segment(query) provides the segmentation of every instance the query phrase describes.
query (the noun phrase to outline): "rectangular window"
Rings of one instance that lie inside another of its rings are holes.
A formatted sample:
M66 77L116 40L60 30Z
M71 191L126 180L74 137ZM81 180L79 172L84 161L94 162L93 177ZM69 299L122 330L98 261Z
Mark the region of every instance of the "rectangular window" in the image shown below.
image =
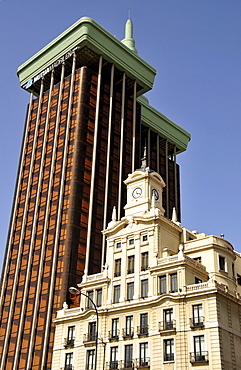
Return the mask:
M235 266L233 262L232 265L232 276L235 277Z
M127 274L135 273L134 272L134 255L132 256L128 256L128 267Z
M241 285L241 276L237 274L237 284L240 285Z
M134 292L134 282L129 282L131 283L127 283L127 300L133 300Z
M148 235L143 235L142 240L144 242L148 240Z
M219 256L219 268L221 271L225 271L225 257Z
M89 291L87 294L89 298L87 298L87 308L93 308L93 303L92 304L91 299L93 302L94 297L94 291Z
M116 248L121 248L121 242L117 242L116 244Z
M206 357L204 356L206 355L205 348L204 335L200 335L202 336L194 336L194 353L195 361L205 361Z
M144 271L148 269L148 252L145 252L141 254L141 271Z
M132 336L133 334L133 316L127 316L126 319L126 336Z
M132 238L133 239L129 239L129 245L134 245L134 239Z
M73 368L73 353L66 353L65 358L65 370L72 370Z
M169 308L171 309L164 310L164 329L166 330L173 329L173 308Z
M119 322L119 318L116 318L112 319L112 328L111 337L113 338L117 338L118 336L118 330Z
M143 279L145 280L141 280L141 297L144 298L148 297L148 279Z
M145 313L140 315L140 329L139 334L148 334L148 313Z
M147 342L145 343L140 343L140 365L138 366L142 367L147 366L149 365L148 360L149 360L148 357L148 344Z
M160 285L160 294L165 294L166 292L166 275L161 276L159 277Z
M118 369L118 348L117 346L115 347L111 347L110 350L110 369Z
M115 287L114 285L114 295L113 299L114 303L118 303L120 298L120 285L116 285Z
M74 340L75 326L71 326L67 328L69 329L68 330L67 343L65 343L69 346L75 345L74 344Z
M130 345L126 345L125 348L125 360L124 367L127 368L133 368L133 346L132 344Z
M178 288L177 283L177 273L173 273L175 274L170 274L171 284L171 292L177 292Z
M97 307L103 306L102 305L102 289L98 289L97 292Z
M122 276L121 275L121 259L117 259L115 260L115 264L114 277Z
M164 361L174 361L174 339L167 339L165 340L164 341Z
M193 305L192 310L193 308L193 326L203 326L204 322L203 312L202 305L202 304L196 304L198 305Z
M93 370L95 367L95 350L91 349L93 350L88 350L87 353L87 370Z
M89 341L95 341L96 339L96 322L92 322L90 323L89 324L89 333L88 331L89 339L88 337Z

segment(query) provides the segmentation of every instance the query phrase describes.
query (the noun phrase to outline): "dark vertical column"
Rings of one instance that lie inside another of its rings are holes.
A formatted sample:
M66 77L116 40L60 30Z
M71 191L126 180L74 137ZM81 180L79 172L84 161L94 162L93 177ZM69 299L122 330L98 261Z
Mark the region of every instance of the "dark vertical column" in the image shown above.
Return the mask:
M168 142L166 139L165 144L165 160L166 166L165 164L166 170L166 202L166 217L168 218L170 217L169 210L169 168L168 151Z
M6 361L7 359L9 342L12 342L13 346L15 347L17 331L15 330L17 325L14 325L12 320L17 317L13 317L16 305L17 295L19 291L18 289L18 285L24 285L24 280L21 280L20 274L21 266L23 262L22 258L22 254L24 250L24 246L23 244L25 229L27 217L28 208L32 206L25 201L22 224L21 225L21 231L20 240L15 268L14 278L13 285L11 291L11 301L8 313L8 319L5 336L5 340L3 348L1 364L1 370L6 369ZM37 114L35 129L33 140L33 149L31 155L30 165L29 172L29 179L27 187L26 199L28 200L32 185L31 181L30 181L34 166L36 147L37 136L39 127L41 107L42 102L43 88L43 81L42 79L40 95ZM23 275L25 272L23 268L23 270ZM11 337L11 331L13 334Z
M88 225L87 234L86 251L85 272L84 270L85 275L89 275L88 274L90 255L91 239L92 223L92 219L93 207L94 197L95 175L96 158L97 146L98 130L99 116L100 94L101 82L102 60L102 56L100 56L99 61L98 79L97 94L96 107L95 124L93 152L92 159L91 185L90 190L90 201L89 206Z

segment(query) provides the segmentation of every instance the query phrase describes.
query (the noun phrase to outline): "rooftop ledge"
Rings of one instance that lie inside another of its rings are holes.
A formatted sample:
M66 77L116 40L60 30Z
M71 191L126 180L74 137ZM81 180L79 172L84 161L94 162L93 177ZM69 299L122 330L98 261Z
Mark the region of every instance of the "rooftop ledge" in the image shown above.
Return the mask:
M150 127L162 137L168 140L169 143L171 143L177 147L177 153L181 153L181 152L185 151L192 136L186 131L166 117L154 108L148 104L148 100L145 96L141 96L136 100L141 104L142 108L141 113L142 117L142 121L146 126Z
M156 74L156 70L116 38L98 24L92 19L88 17L83 17L56 38L18 68L17 73L20 80L21 87L24 87L28 81L32 79L70 51L77 47L80 48L87 46L97 54L102 55L104 59L116 66L119 70L124 71L132 79L137 81L141 88L138 92L139 96L152 88L154 80Z

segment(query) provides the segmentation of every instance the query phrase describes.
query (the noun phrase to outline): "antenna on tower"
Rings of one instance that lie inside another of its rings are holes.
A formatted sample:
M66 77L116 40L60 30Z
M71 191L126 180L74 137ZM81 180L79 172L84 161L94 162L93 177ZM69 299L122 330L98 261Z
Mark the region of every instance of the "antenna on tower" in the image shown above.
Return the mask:
M131 8L128 8L128 19L131 19Z

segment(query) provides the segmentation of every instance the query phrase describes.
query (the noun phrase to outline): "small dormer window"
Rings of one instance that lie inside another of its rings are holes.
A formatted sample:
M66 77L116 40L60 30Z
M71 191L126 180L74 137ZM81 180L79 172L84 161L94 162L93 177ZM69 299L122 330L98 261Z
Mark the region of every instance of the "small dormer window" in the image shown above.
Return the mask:
M144 242L148 240L148 235L146 234L147 235L143 235L142 240Z
M117 242L116 244L116 248L121 248L121 242Z

